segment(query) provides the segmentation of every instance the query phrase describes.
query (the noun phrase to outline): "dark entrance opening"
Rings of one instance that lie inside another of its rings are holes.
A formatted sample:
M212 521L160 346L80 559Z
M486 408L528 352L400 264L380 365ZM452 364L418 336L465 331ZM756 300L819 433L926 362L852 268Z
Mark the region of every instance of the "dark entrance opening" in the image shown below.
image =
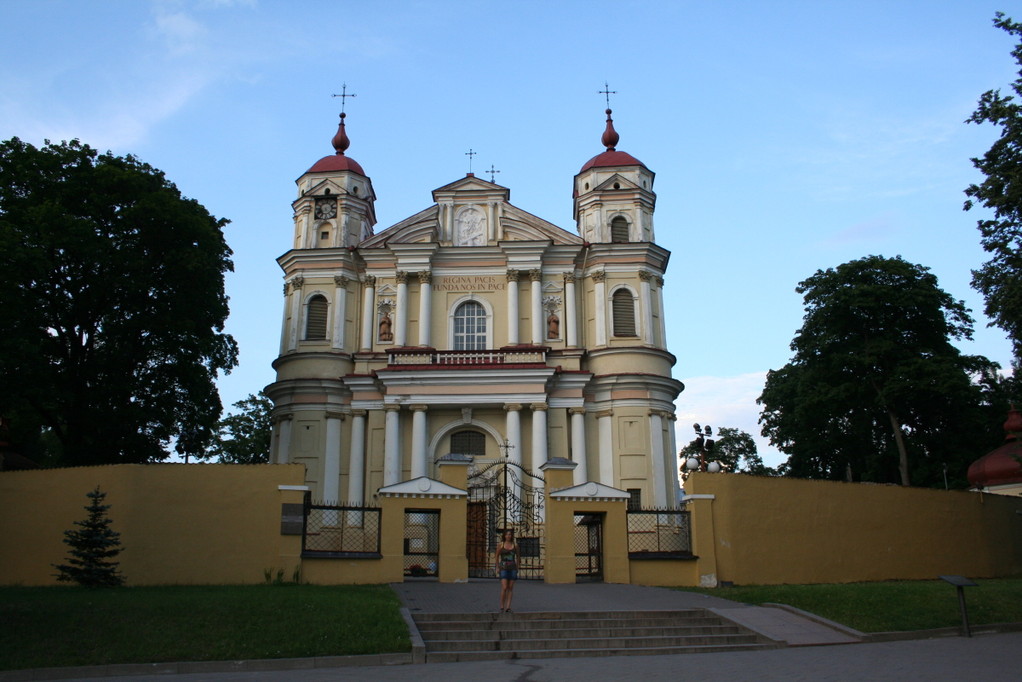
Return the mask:
M574 537L576 582L599 582L603 580L603 513L574 513Z

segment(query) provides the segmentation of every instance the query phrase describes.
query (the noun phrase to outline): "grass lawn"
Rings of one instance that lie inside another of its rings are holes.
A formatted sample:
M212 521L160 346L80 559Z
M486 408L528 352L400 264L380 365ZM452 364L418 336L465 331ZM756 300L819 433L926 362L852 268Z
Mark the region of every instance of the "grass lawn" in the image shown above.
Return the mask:
M9 669L123 663L143 663L327 656L410 651L410 643L396 595L386 586L361 586L259 585L255 586L178 586L89 589L74 587L0 587L0 621L4 628L4 643L0 650L0 669Z
M899 581L868 583L807 585L741 586L710 589L686 589L750 604L783 603L810 612L867 633L878 632L917 630L957 626L962 624L956 588L940 580L927 581ZM970 625L1012 622L1022 622L1022 579L975 579L978 586L964 588Z

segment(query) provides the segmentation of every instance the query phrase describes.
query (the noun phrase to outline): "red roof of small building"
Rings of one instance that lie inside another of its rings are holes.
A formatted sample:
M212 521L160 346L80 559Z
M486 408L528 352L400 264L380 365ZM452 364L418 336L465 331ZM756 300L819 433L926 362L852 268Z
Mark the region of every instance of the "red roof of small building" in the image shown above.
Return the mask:
M1004 424L1006 435L1006 443L973 462L968 469L967 477L971 484L978 488L1019 483L1022 483L1022 442L1018 437L1022 429L1022 413L1012 407Z

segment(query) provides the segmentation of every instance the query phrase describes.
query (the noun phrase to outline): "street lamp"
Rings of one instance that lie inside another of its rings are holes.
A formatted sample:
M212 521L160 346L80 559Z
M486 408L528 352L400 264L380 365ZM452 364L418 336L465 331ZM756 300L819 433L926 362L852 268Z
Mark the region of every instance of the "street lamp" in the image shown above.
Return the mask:
M693 425L697 436L695 441L696 451L696 455L688 458L685 463L685 468L688 472L699 471L713 473L718 473L723 469L718 461L710 461L713 452L714 442L712 439L712 427L708 425L704 428L697 423Z

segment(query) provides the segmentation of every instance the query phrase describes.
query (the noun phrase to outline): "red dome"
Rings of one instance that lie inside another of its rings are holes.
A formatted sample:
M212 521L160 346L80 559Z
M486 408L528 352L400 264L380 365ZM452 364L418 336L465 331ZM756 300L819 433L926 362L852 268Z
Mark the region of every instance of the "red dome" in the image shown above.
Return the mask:
M592 158L581 168L580 173L595 167L611 167L634 166L640 166L645 168L644 164L628 153L614 150L608 150Z
M324 157L314 164L307 172L308 173L351 171L360 175L365 176L363 169L357 162L341 153L336 154Z
M1022 415L1013 405L1004 424L1006 440L1004 444L971 464L967 473L968 480L976 487L981 488L991 486L1022 483L1022 443L1017 436L1022 429Z

